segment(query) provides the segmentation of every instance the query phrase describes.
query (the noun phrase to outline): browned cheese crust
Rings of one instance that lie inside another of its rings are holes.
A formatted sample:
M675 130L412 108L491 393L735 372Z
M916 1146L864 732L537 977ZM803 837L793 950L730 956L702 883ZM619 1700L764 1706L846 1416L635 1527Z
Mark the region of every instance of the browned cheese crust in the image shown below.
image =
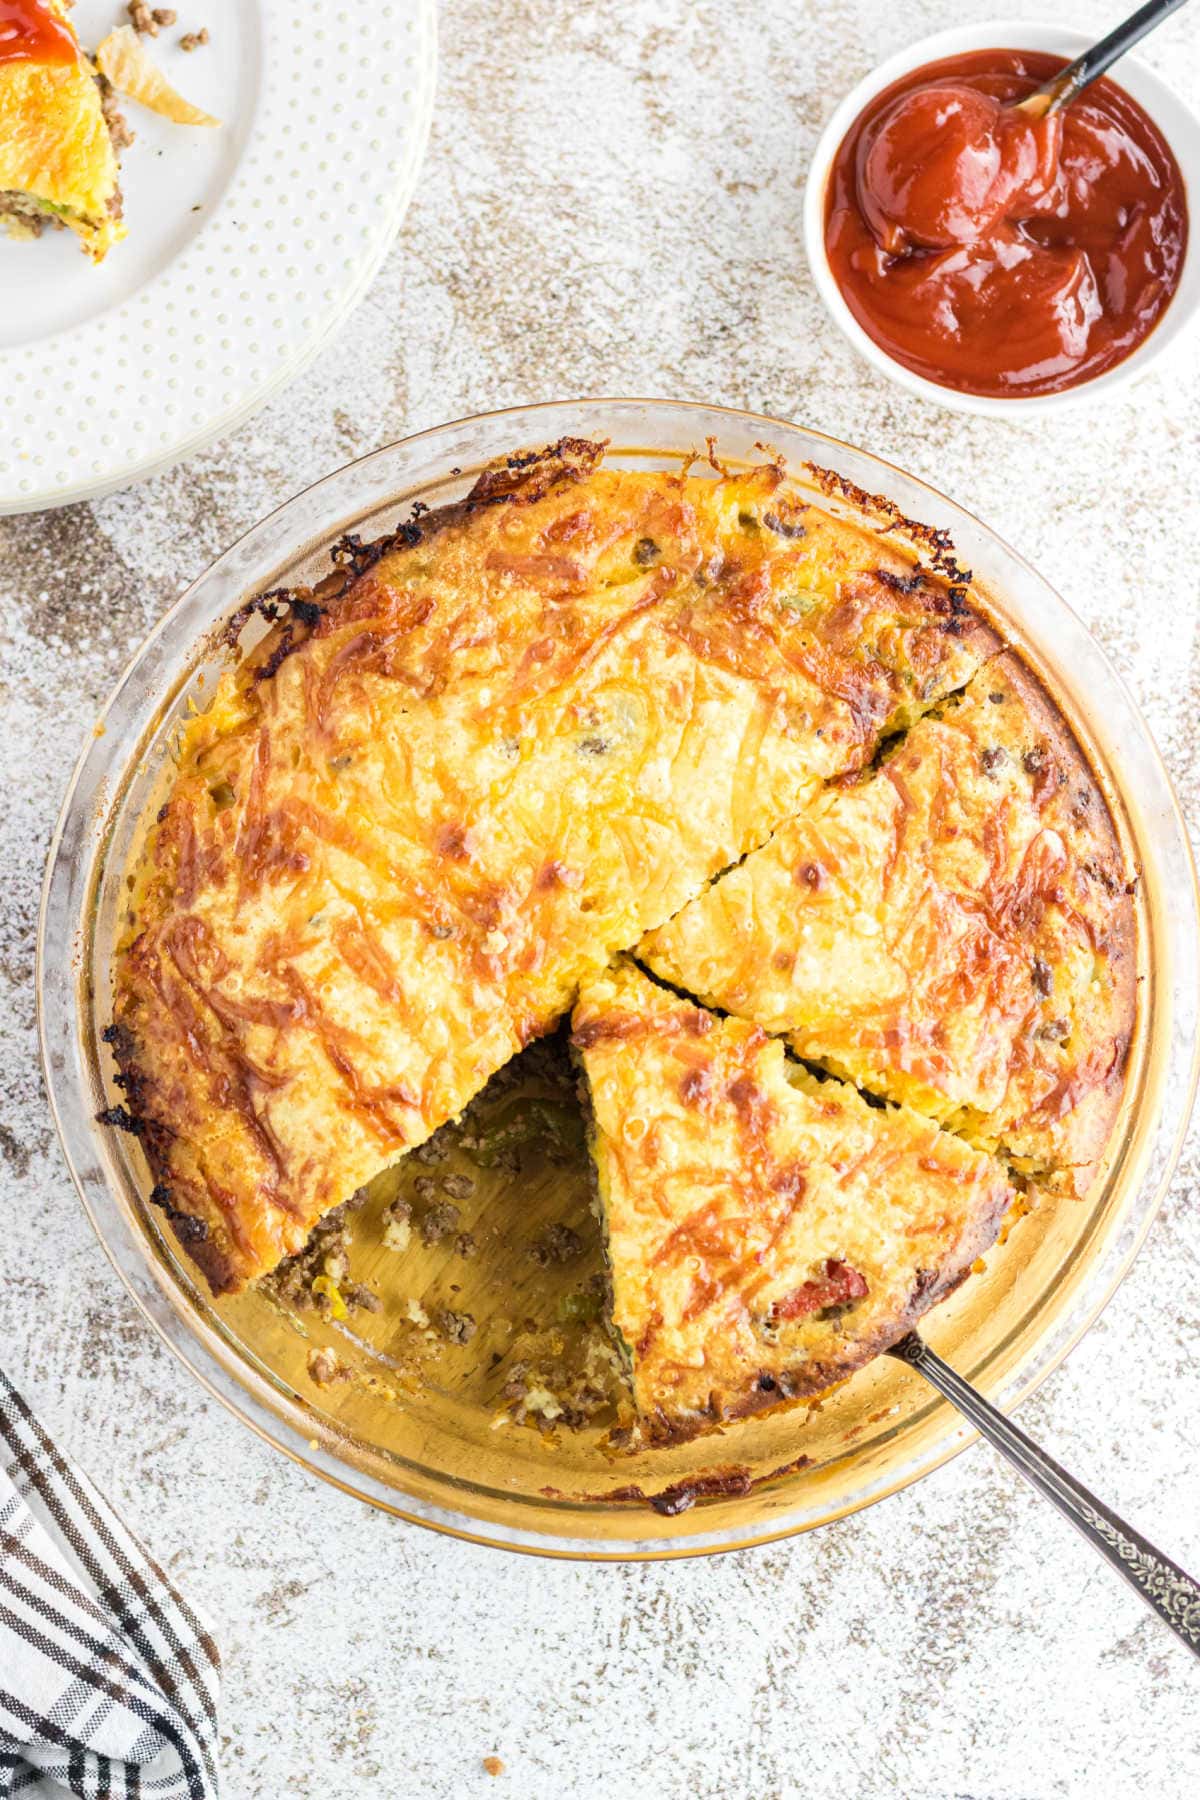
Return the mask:
M870 1106L851 1086L788 1065L782 1043L743 1021L715 1018L623 962L584 986L573 1017L573 1040L591 1097L593 1154L608 1240L616 1326L628 1349L635 1402L652 1440L667 1441L824 1389L886 1349L963 1280L997 1234L1014 1192L1000 1163L907 1108Z
M713 1004L786 1036L795 1052L879 1094L912 1104L1036 1175L1059 1174L1082 1191L1093 1177L1120 1102L1136 1007L1135 919L1129 879L1110 811L1078 744L1048 695L1014 653L991 660L962 694L924 720L864 780L823 790L759 850L645 941L640 954L656 973Z
M156 1197L217 1292L250 1282L303 1244L317 1219L459 1111L495 1070L571 1008L581 981L677 912L723 868L758 846L825 781L867 765L885 734L904 728L968 678L996 643L951 572L922 571L913 555L804 501L773 465L728 478L601 469L601 446L567 441L486 474L465 504L415 519L379 545L343 544L334 575L316 591L267 602L277 620L262 648L223 677L212 705L184 731L173 785L139 860L115 985L113 1041L129 1114L153 1167Z

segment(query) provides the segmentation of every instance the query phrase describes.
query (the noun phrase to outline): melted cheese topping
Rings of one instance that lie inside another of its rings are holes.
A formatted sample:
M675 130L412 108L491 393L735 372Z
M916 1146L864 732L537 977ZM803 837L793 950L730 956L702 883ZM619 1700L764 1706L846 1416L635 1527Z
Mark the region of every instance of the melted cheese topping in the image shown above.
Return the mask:
M992 1240L1014 1195L1000 1164L908 1109L871 1107L855 1090L832 1078L823 1082L786 1062L783 1044L744 1022L718 1018L669 993L626 962L584 986L573 1019L573 1041L587 1080L593 1115L593 1153L608 1240L616 1325L629 1351L635 1401L653 1437L671 1438L825 1388L885 1349L964 1278Z
M1106 1141L1121 1088L1134 1013L1134 923L1121 855L1105 802L1065 725L1014 654L994 659L942 713L921 721L876 773L856 786L824 790L760 849L644 942L640 954L662 978L786 1038L797 1053L879 1094L917 1106L988 1147L1000 1146L1033 1173L1071 1167L1083 1187Z
M213 706L187 730L175 783L145 851L116 978L114 1044L132 1112L176 1230L218 1291L251 1280L302 1245L316 1219L458 1112L498 1067L570 1009L582 981L685 905L718 871L759 845L828 778L866 765L883 734L902 727L968 677L995 641L958 591L885 543L800 500L775 467L723 479L600 470L598 446L570 443L485 476L465 505L412 522L381 547L348 546L343 574L293 606L256 658L225 675Z

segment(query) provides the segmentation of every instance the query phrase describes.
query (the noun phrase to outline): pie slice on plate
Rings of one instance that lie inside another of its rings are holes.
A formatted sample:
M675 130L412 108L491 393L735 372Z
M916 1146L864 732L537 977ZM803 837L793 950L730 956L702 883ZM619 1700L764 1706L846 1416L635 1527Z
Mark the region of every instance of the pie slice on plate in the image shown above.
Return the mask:
M829 1387L899 1339L925 1312L955 1289L995 1238L1015 1193L1000 1162L906 1107L870 1105L854 1088L834 1078L820 1079L787 1058L783 1044L747 1022L720 1018L665 989L624 959L585 985L574 1013L572 1039L590 1102L590 1136L613 1288L613 1321L628 1354L635 1405L652 1440L668 1441Z
M98 263L124 234L117 157L97 76L81 47L60 0L22 0L14 18L6 7L0 27L0 222L18 235L35 234L47 220L60 222L76 234L88 255Z

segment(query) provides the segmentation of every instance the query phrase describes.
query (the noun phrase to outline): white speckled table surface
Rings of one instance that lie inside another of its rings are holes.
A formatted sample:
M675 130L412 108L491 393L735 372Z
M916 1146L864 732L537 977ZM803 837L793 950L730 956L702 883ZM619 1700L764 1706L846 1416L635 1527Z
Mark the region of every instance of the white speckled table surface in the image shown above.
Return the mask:
M1200 819L1200 591L1194 550L1200 467L1200 357L1195 340L1174 368L1097 411L1035 427L962 419L902 396L859 362L825 319L802 260L798 208L809 151L831 102L885 54L940 26L989 15L977 1L763 0L734 9L711 0L446 0L434 137L418 198L385 268L353 318L304 379L235 435L147 485L53 515L0 521L0 668L5 798L0 810L0 1190L4 1197L0 1338L3 1365L216 1625L225 1656L224 1755L229 1800L511 1793L524 1800L897 1795L933 1800L1184 1800L1200 1791L1200 1668L1127 1591L983 1446L874 1510L795 1542L693 1564L593 1568L514 1558L420 1532L329 1490L264 1446L191 1385L133 1308L90 1233L56 1145L37 1065L33 977L35 914L46 846L69 771L95 710L146 629L211 557L267 509L353 455L445 418L525 400L629 391L747 404L873 447L975 509L1031 558L1091 624L1145 708L1194 831ZM1021 1413L1025 1426L1186 1565L1200 1566L1200 1165L1193 1140L1138 1265L1097 1326ZM1188 9L1145 52L1182 94L1200 87L1200 8ZM1100 34L1120 8L1073 3L1055 15Z

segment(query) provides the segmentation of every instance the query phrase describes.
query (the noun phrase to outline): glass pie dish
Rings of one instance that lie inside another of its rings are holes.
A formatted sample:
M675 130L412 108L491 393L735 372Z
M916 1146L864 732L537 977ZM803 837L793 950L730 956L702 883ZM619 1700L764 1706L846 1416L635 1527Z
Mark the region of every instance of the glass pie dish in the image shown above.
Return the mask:
M835 471L864 494L839 509L881 522L867 495L883 495L906 516L948 531L1000 628L1048 683L1088 752L1138 876L1140 1011L1126 1089L1104 1174L1087 1198L1034 1208L927 1324L930 1343L995 1402L1009 1408L1034 1389L1096 1317L1136 1255L1175 1165L1197 1078L1197 892L1188 843L1165 771L1136 708L1082 623L1034 571L979 522L931 488L863 451L782 422L717 408L659 401L577 401L513 410L446 425L380 450L326 478L257 525L190 588L140 649L117 687L74 774L51 849L38 934L40 1036L51 1103L76 1185L104 1247L137 1303L191 1372L240 1419L313 1472L374 1504L431 1527L511 1549L589 1558L674 1556L738 1547L814 1528L913 1482L970 1441L970 1433L902 1365L883 1357L809 1409L782 1410L670 1449L617 1449L602 1422L539 1429L507 1417L488 1336L431 1361L419 1352L422 1296L397 1292L421 1276L423 1249L399 1257L363 1240L395 1303L360 1323L302 1311L268 1288L214 1302L161 1226L137 1143L95 1121L116 1096L104 1037L129 858L169 771L171 739L188 706L201 705L224 655L222 627L252 594L314 580L344 533L378 537L413 509L458 498L492 458L567 436L608 439L610 461L633 467L676 467L712 443L727 465L761 461L763 446L781 454L801 486L809 464ZM514 1178L501 1166L486 1172L477 1203L505 1222L458 1284L490 1331L562 1319L562 1273L526 1254L534 1227L587 1215L586 1182L568 1158ZM335 1348L348 1379L315 1382L310 1359Z

